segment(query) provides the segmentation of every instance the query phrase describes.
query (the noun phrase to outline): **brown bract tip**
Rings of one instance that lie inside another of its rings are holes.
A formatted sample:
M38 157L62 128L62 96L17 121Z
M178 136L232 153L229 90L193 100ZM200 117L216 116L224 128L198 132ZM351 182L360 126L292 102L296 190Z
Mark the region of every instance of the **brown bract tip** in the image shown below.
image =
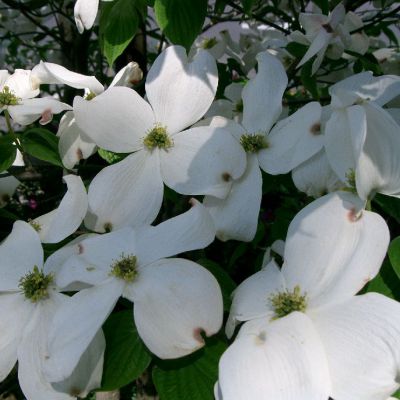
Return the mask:
M347 215L350 222L357 222L360 218L361 220L362 215L362 211L358 211L354 208L352 208L348 213L348 215Z
M313 135L319 135L321 132L321 126L320 122L317 122L313 124L310 128L310 133Z

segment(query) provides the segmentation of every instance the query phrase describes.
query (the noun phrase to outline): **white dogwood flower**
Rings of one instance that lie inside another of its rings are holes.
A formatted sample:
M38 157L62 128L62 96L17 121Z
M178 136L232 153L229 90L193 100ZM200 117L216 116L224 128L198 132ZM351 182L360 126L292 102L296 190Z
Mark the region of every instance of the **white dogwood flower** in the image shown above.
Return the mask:
M178 258L167 258L185 251L202 248L214 240L215 228L211 218L206 209L197 201L192 200L193 207L186 213L155 226L145 226L135 230L127 227L110 233L84 239L75 245L75 249L69 248L65 251L76 254L65 262L57 282L60 286L65 287L75 282L82 282L93 286L74 295L56 317L49 331L49 356L47 360L46 375L52 381L61 380L68 376L94 336L113 309L120 296L134 302L133 315L139 335L150 350L160 358L177 358L191 353L203 346L202 332L209 336L217 332L222 324L223 308L221 291L217 282L211 273L194 262Z
M336 399L355 399L384 400L398 388L397 375L400 364L398 345L400 330L400 304L376 293L354 296L364 285L378 273L389 243L389 232L385 221L377 214L359 209L362 202L353 194L341 192L325 196L315 201L301 211L290 224L284 251L284 263L281 270L273 260L263 269L243 282L235 291L231 310L226 329L228 336L232 335L237 321L246 321L234 342L223 355L220 362L219 375L220 398L226 400L259 399L292 400L305 399L325 400L329 397Z
M243 116L241 124L216 116L211 122L211 126L218 126L225 127L242 146L241 152L247 156L247 168L242 176L233 181L229 195L224 199L218 198L212 194L205 197L204 204L212 215L217 229L217 237L222 240L235 239L245 241L251 241L256 233L262 194L262 178L260 167L265 170L265 154L270 145L269 134L271 128L280 116L282 109L282 97L287 85L287 78L284 68L279 60L267 52L258 53L258 74L247 83L242 92L243 106Z
M112 87L89 101L76 97L74 103L74 113L78 125L100 148L119 153L132 153L120 162L105 168L94 178L89 188L89 211L92 215L85 220L86 227L103 233L107 227L118 228L123 226L150 223L154 220L161 206L164 183L179 193L192 195L209 194L222 198L227 195L233 180L242 176L245 166L245 158L239 144L222 128L199 127L183 130L199 120L206 112L214 98L218 81L218 75L215 60L205 51L201 51L188 63L184 48L177 46L168 47L156 60L147 75L146 84L147 102L131 89L123 87Z
M28 400L70 400L86 396L89 391L100 386L105 345L104 335L100 331L92 340L88 349L77 362L75 370L71 370L69 376L52 386L43 375L43 364L47 356L47 333L52 320L68 297L60 293L56 284L57 264L51 261L52 255L43 266L43 252L39 236L29 224L18 220L14 225L11 233L0 246L0 257L2 261L0 265L0 382L6 378L18 359L18 377L21 388Z

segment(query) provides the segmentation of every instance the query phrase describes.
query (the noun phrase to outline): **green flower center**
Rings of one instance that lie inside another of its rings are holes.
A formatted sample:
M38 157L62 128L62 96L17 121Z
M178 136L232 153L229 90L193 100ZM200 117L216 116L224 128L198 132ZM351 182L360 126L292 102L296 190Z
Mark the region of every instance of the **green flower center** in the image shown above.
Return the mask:
M95 98L96 96L96 94L95 93L90 91L84 98L85 100L89 101Z
M33 228L36 232L40 233L42 228L40 224L32 220L29 220L28 222Z
M24 293L25 297L34 303L49 297L49 293L48 288L54 282L54 277L51 273L46 275L45 273L36 266L34 266L33 271L29 273L20 279L19 286Z
M119 259L114 262L111 266L111 270L110 274L116 277L124 280L127 282L133 282L138 275L137 266L136 268L137 261L137 257L133 255L129 255L125 256L123 252Z
M301 312L305 312L307 305L307 300L306 293L302 296L300 288L301 287L297 286L291 291L287 290L283 292L278 293L271 296L270 300L274 309L275 314L274 319L281 318L295 311Z
M268 144L263 134L245 134L240 137L240 142L242 146L246 152L255 153L262 149L268 148Z
M12 92L8 86L4 86L3 90L0 93L0 106L10 106L18 105L20 99Z
M214 37L210 38L208 38L204 39L202 43L201 42L201 47L204 49L210 49L214 47L218 42L216 38Z
M346 186L345 190L355 194L357 194L356 183L355 169L349 169L346 173Z
M165 150L173 146L173 142L167 133L166 127L160 125L156 125L153 129L149 131L143 141L144 145L150 150L152 150L156 147L161 148Z

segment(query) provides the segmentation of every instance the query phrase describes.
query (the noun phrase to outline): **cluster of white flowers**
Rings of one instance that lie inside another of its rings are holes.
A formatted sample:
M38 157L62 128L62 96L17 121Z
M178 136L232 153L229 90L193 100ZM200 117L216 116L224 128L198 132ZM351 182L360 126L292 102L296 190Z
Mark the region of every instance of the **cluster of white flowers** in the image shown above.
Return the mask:
M214 239L252 241L256 234L262 197L263 173L274 175L291 173L297 189L317 198L297 214L289 226L280 264L266 254L264 268L244 281L236 288L225 330L230 339L239 323L244 323L220 361L215 397L220 400L387 400L400 386L400 303L376 293L356 295L378 273L391 239L385 219L367 208L375 193L400 197L399 110L389 105L400 93L400 77L393 75L374 76L367 71L344 79L329 87L330 105L312 101L288 116L281 103L289 82L282 59L290 56L282 48L288 41L282 34L258 33L239 45L226 34L221 35L222 52L208 52L218 44L200 41L189 57L182 46L170 46L160 53L145 78L146 99L128 86L142 77L137 63L128 64L106 89L96 78L74 73L59 65L42 62L31 70L0 71L0 106L10 126L10 120L22 125L51 122L52 116L66 111L59 124L59 152L67 173L64 178L68 190L56 209L33 220L15 222L11 233L0 245L0 381L6 378L18 360L18 379L27 400L63 400L80 398L101 385L105 344L102 326L121 297L133 303L133 319L141 338L149 350L162 360L183 357L204 346L204 336L215 335L223 325L223 300L218 282L205 267L175 255L207 247ZM339 4L328 17L317 13L300 16L307 35L296 33L290 38L310 46L299 66L316 56L312 69L316 73L328 48L330 57L340 57L345 48L365 53L369 39L362 33L350 33L362 26L362 20ZM218 83L217 60L224 52L237 59L251 78L244 84L234 83L226 88L226 99L215 101ZM98 148L126 156L120 161L103 168L86 187L73 169L81 160L90 157ZM202 196L202 203L192 197L189 211L153 226L163 203L164 184L181 195ZM63 84L86 91L84 97L76 96L72 106L52 97L39 97L41 84ZM99 1L77 0L75 8L76 23L80 32L93 26ZM58 243L75 233L76 237L44 260L42 243ZM11 195L18 182L8 178L0 194ZM76 233L83 223L86 233Z

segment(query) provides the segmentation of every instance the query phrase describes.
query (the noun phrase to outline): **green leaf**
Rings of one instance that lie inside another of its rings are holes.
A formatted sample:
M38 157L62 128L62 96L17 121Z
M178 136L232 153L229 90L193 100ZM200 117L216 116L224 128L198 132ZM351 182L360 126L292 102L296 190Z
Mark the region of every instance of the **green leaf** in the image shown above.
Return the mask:
M323 14L328 15L329 13L329 0L313 0L313 3L317 5L322 11Z
M189 50L196 37L200 34L207 12L207 0L155 0L154 9L157 22L164 33L172 43L184 46L188 50Z
M6 135L8 136L4 136L0 137L0 172L2 172L8 169L13 163L16 157L17 151L17 149L10 136Z
M104 149L99 148L98 151L99 156L109 163L109 164L113 164L118 162L124 159L128 154L115 153Z
M314 99L318 100L319 99L319 95L317 81L315 77L311 76L312 72L312 68L313 60L309 60L301 69L301 79L303 84L306 89L310 92Z
M225 312L230 310L231 300L231 295L235 288L236 288L236 284L227 272L219 265L213 261L205 258L200 259L196 262L201 265L211 272L217 280L221 288L222 293L223 297L224 308Z
M389 247L388 252L389 259L394 271L399 279L400 279L400 236L396 238L391 242Z
M242 0L242 5L244 10L247 15L251 15L251 12L255 2L255 0Z
M378 275L368 283L366 287L363 289L362 293L373 292L379 293L398 301L400 300L400 281L394 270L391 265L386 258L383 264Z
M138 10L137 5L141 10L142 2L137 3L136 0L115 0L112 2L108 3L102 8L102 12L100 20L100 38L102 51L111 67L118 56L122 54L133 38L137 31L139 23Z
M373 203L377 204L383 211L396 220L396 222L400 223L400 199L393 197L380 194L378 194L373 198Z
M227 347L225 343L213 337L206 347L191 355L178 360L166 361L158 361L156 366L153 370L153 380L161 400L214 400L213 388L218 376L218 363L221 356Z
M104 366L101 390L106 391L114 390L126 385L138 378L149 365L151 361L151 356L147 349L141 340L133 321L133 311L122 311L113 314L109 317L103 326L106 342L106 348L104 362Z
M59 138L53 133L43 128L34 128L25 132L21 137L21 144L25 152L31 155L40 160L45 161L58 166L63 167L63 166L58 150L58 144Z
M291 42L287 44L286 49L290 54L299 59L300 59L303 57L307 50L307 46L299 43L293 42Z

